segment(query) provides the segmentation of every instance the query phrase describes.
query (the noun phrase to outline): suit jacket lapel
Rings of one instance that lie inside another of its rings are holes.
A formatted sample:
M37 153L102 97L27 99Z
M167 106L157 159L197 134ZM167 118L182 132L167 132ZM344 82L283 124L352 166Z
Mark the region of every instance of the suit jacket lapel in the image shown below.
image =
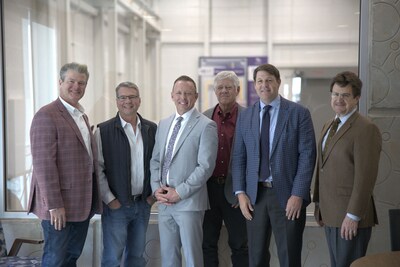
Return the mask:
M318 154L321 155L319 158L321 166L322 166L325 161L322 158L322 145L324 138L327 133L327 132L332 124L334 120L334 118L330 123L326 123L323 128L321 132L321 135L318 144Z
M63 117L73 130L78 138L85 149L87 151L86 146L80 131L77 125L72 117L66 108L61 101L62 100L57 99L55 103L59 111L61 116ZM90 129L89 127L89 132L91 133Z
M252 110L252 117L250 123L250 129L254 137L254 140L257 140L257 151L259 151L260 135L260 102L258 101L253 105Z
M329 155L338 141L339 141L352 126L353 121L360 115L358 114L360 113L356 112L354 114L350 116L350 118L346 121L344 125L342 125L338 131L336 133L331 140L329 144L328 150L326 151L324 155L323 164L324 164L329 156ZM325 131L325 135L326 134L327 128Z
M195 109L189 118L189 119L179 138L173 153L171 161L174 158L177 152L178 151L189 134L193 129L198 122L201 114Z
M175 114L166 119L165 124L169 126L167 127L160 127L156 128L160 131L160 139L161 137L163 141L162 144L163 144L160 151L161 159L161 164L163 164L163 162L165 155L166 151L165 151L167 144L168 139L167 141L169 131L171 127L173 121L175 117Z
M282 97L281 96L279 112L277 120L277 122L273 139L272 148L270 154L270 158L274 152L277 146L280 135L281 136L284 129L287 123L289 116L288 108L288 104L286 100Z

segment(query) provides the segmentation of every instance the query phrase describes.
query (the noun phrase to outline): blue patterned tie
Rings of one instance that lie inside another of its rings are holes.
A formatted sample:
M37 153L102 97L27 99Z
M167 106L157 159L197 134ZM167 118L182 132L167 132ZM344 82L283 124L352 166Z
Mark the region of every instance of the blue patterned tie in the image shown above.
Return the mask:
M269 110L272 106L268 105L264 107L264 112L262 120L261 130L260 147L260 181L264 182L270 175L270 171L269 164L270 166L269 157L269 139L270 123L270 119Z
M179 117L176 119L177 121L174 127L168 143L167 151L165 157L162 168L162 181L165 185L167 184L166 181L167 175L170 165L172 157L172 154L175 142L181 126L182 117Z

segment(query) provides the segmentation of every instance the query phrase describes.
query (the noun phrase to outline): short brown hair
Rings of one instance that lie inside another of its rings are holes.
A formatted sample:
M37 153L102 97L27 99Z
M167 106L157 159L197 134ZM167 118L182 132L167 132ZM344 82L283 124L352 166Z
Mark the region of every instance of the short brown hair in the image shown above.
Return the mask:
M253 74L253 78L254 82L256 80L256 76L258 71L265 71L274 76L279 82L280 80L280 73L279 71L274 65L270 64L264 64L259 66L254 70Z
M332 92L332 89L335 84L339 85L341 87L345 87L351 84L353 97L356 97L361 95L362 82L356 74L350 71L344 71L339 73L332 79L332 81L330 87L330 92Z
M195 90L196 94L197 93L197 89L195 81L190 77L186 75L183 75L179 77L174 81L173 86L175 86L175 84L179 81L184 81L193 83Z

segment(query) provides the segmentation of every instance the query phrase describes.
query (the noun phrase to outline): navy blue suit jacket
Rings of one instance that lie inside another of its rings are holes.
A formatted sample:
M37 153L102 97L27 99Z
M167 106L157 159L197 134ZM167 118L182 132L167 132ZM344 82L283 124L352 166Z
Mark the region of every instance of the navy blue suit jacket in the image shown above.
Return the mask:
M280 109L278 114L277 123L270 155L270 165L273 182L273 190L276 190L277 196L280 204L282 208L286 208L287 201L292 194L303 198L303 206L307 206L310 202L310 189L316 158L316 148L315 135L310 113L308 109L298 104L285 99L281 97ZM233 192L245 191L253 205L256 203L259 175L260 147L260 120L259 115L261 103L257 102L253 105L240 113L236 127L232 160L232 168Z

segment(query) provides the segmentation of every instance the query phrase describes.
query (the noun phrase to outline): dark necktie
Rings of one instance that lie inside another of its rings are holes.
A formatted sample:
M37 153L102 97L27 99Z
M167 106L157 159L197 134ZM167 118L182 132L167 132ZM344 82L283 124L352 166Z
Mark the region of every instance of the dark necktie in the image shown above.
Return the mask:
M265 181L270 175L270 170L269 165L270 167L269 156L269 139L270 123L270 119L269 110L272 106L268 105L264 107L264 112L262 120L261 130L260 147L260 181Z
M168 143L167 150L163 163L162 170L162 181L165 185L167 184L166 181L168 171L170 166L172 155L173 150L175 142L181 126L182 117L179 117L176 119L177 121L174 127Z
M338 126L340 123L341 122L339 118L336 118L333 122L329 131L327 138L325 142L325 144L322 155L324 159L326 151L328 150L329 144L330 143L338 128Z

